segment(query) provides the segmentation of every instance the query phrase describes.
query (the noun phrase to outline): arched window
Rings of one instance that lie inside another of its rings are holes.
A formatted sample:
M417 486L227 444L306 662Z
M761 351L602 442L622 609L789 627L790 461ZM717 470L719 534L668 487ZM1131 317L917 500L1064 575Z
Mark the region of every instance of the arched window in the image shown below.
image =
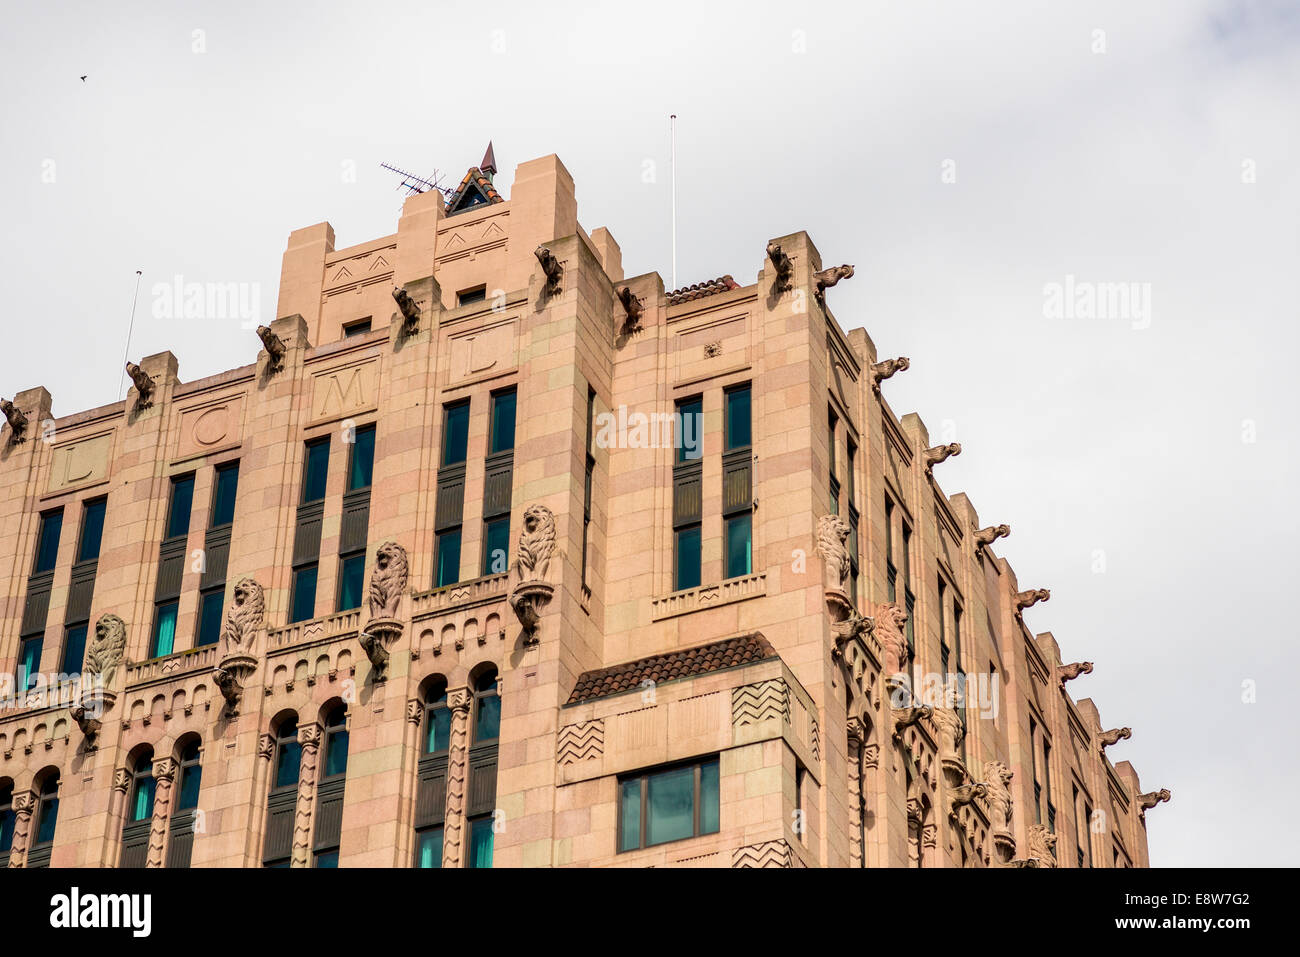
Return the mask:
M59 802L58 796L59 780L59 773L57 769L51 769L41 778L38 790L39 795L34 813L33 842L27 857L28 868L49 866L57 825Z
M312 866L319 868L334 868L338 866L342 815L349 742L346 705L340 701L325 713L324 750L320 782L318 786L316 820Z
M496 669L488 667L473 682L472 736L469 758L467 817L469 832L468 866L474 868L492 868L494 835L496 783L501 706Z
M156 781L153 775L153 751L149 748L144 748L136 753L129 767L131 776L127 794L127 801L123 824L121 858L120 866L124 868L141 868L146 866L150 833L152 826L156 788Z
M442 867L446 790L452 713L449 707L446 680L439 677L433 680L424 694L424 714L421 733L422 751L418 764L415 821L415 845L414 866L418 868L438 868Z
M201 760L201 743L198 737L192 736L182 741L177 768L173 804L169 826L169 837L166 864L167 868L189 868L191 862L202 773Z
M266 831L263 855L263 866L275 868L287 868L291 866L293 833L298 793L298 784L301 761L301 746L298 741L298 726L297 715L291 712L282 716L273 726L274 742L271 759L271 786L268 798Z
M16 818L12 809L13 789L13 783L10 779L0 782L0 867L7 867L12 845Z

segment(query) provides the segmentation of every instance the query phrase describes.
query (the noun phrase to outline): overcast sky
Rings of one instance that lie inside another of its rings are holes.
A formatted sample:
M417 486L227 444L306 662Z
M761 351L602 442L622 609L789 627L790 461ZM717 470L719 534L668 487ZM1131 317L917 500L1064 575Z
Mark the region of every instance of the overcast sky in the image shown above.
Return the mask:
M281 254L290 230L329 219L340 248L394 232L403 197L381 160L456 183L492 138L506 196L517 162L555 152L575 176L582 225L612 229L629 276L657 270L671 286L668 113L678 113L679 285L730 273L752 283L768 238L806 228L828 264L854 263L858 273L829 294L844 327L865 326L884 355L910 355L913 367L885 386L894 410L919 412L935 438L964 446L938 473L947 492L967 491L985 523L1010 522L1015 533L1000 545L1025 587L1050 587L1052 600L1026 613L1031 629L1055 633L1066 659L1097 663L1070 691L1096 700L1105 724L1135 729L1109 755L1134 761L1145 789L1171 788L1174 800L1147 815L1154 864L1294 864L1300 853L1291 800L1297 789L1296 445L1300 178L1300 15L1296 3L1210 2L721 4L391 3L20 3L4 0L0 31L3 334L0 338L0 396L44 384L59 416L117 400L136 269L144 272L129 356L173 350L185 382L253 361L260 344L236 319L153 318L154 283L258 283L262 322L274 317ZM1128 311L1111 317L1051 306L1105 283L1135 283Z

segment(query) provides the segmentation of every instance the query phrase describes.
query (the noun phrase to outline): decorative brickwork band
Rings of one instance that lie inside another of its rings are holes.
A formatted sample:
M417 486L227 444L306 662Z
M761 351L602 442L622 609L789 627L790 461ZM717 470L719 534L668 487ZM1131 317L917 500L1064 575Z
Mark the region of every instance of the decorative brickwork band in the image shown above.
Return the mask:
M557 747L557 762L562 766L600 757L604 752L604 721L600 718L566 726L559 732Z
M789 844L782 839L736 848L732 853L732 868L788 868L793 866L793 856Z
M735 688L732 692L732 718L734 727L760 723L771 718L778 717L788 722L790 718L789 690L783 678L774 678L768 680Z
M319 724L313 723L300 727L298 737L301 753L298 790L291 860L291 867L308 867L310 862L311 830L320 742L322 738L322 729Z
M14 792L12 796L12 809L14 816L14 826L8 866L12 868L24 868L30 840L30 830L37 797L35 791Z
M164 855L167 830L170 815L174 781L178 763L171 756L154 761L153 768L153 775L156 781L153 814L150 831L146 863L146 868L161 868L164 864Z
M452 716L449 740L449 752L445 817L443 866L447 868L460 867L461 848L464 826L468 754L468 719L472 697L470 688L459 688L448 691L448 705L452 712Z

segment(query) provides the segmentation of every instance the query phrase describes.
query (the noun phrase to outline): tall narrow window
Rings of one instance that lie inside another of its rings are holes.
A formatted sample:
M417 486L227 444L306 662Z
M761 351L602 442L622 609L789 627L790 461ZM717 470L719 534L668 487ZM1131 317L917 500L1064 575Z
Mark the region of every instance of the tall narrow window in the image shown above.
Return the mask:
M492 394L491 440L489 454L494 454L515 449L516 402L516 393L514 389Z
M372 425L356 429L350 452L347 488L349 492L369 487L372 483L375 442L375 426Z
M438 534L437 541L437 579L435 584L439 587L454 584L459 581L459 575L461 548L461 529L457 527Z
M1035 809L1035 822L1042 825L1043 819L1041 803L1042 791L1039 766L1037 722L1031 717L1029 721L1029 743L1031 755L1031 772Z
M178 771L177 796L176 811L182 811L197 808L202 776L200 743L196 737L182 750Z
M673 589L680 590L698 587L701 582L702 460L702 398L698 396L678 401L675 410L676 439L673 503Z
M31 868L43 868L49 865L56 833L59 808L59 773L57 769L50 769L40 778L39 795L34 812L32 843L27 855L26 867Z
M37 547L32 575L36 575L51 571L55 568L64 512L61 509L42 514L40 518Z
M325 497L330 441L327 437L307 443L306 450L302 490L302 503L305 504L321 500Z
M100 499L87 502L83 509L81 533L77 551L77 562L97 561L100 554L106 509L106 499Z
M498 693L497 674L494 669L487 669L475 680L472 711L472 732L469 759L468 802L466 810L469 839L467 866L475 868L492 868L495 817L494 813L501 709L501 700Z
M726 390L724 394L725 450L723 461L723 507L726 577L731 578L753 574L752 541L752 444L751 389L746 385Z
M156 606L153 632L150 647L150 659L173 654L178 611L178 601L167 601Z
M719 807L719 760L715 756L698 762L645 773L622 779L619 785L619 826L618 851L622 852L718 832L720 823Z
M480 574L485 576L502 574L507 570L510 533L510 510L512 498L516 411L516 393L513 388L492 394L488 454L485 470L483 501L483 542Z
M188 534L193 500L194 476L190 475L179 476L172 479L166 531L166 539L183 538Z
M347 718L346 705L339 703L330 710L325 719L322 777L316 795L318 808L313 846L313 866L319 868L338 868L344 790L347 767L349 738L346 722Z
M702 396L679 401L676 406L675 419L675 436L676 454L675 461L679 464L691 461L698 461L702 456L702 438L703 404Z
M1050 760L1051 752L1051 746L1044 736L1043 751L1043 781L1047 812L1047 822L1049 829L1052 833L1056 832L1055 822L1056 810L1052 797Z
M168 825L169 837L165 866L169 868L190 868L195 831L195 821L201 785L201 744L197 736L190 736L184 743L180 751L175 786L175 795Z
M296 716L286 714L274 728L274 746L272 754L271 787L267 802L266 831L263 850L263 866L271 868L287 868L291 865L293 839L301 762L301 746L298 740L298 725Z
M481 574L485 576L504 573L507 569L508 563L510 517L506 515L485 522L485 527L483 557Z
M124 868L140 868L146 866L150 834L154 812L156 781L153 774L153 750L146 748L136 755L132 768L126 810L123 821L120 866Z
M590 526L591 522L593 481L595 463L594 450L594 436L595 390L588 388L586 447L584 487L584 506L582 560L581 564L582 584L586 587L588 580L588 559Z
M23 637L20 641L18 667L20 672L19 681L24 690L30 689L37 684L40 667L43 644L43 635Z
M196 644L202 646L218 643L223 623L222 613L224 605L224 585L216 588L202 591L200 595L199 610L199 629Z
M0 785L0 867L7 867L12 846L16 820L12 805L13 793L13 781L7 781Z
M373 424L356 429L349 444L346 490L343 501L343 512L340 529L338 579L335 610L341 612L359 608L362 600L364 572L368 539L369 516L376 430Z
M446 787L452 714L449 709L446 682L438 678L425 693L422 738L422 753L419 760L415 820L415 855L414 866L418 868L442 868Z
M884 504L886 574L888 599L891 603L896 601L896 583L897 569L894 542L894 513L895 509L893 501L886 494Z
M363 586L365 559L365 552L340 557L339 590L337 605L338 612L360 608Z
M233 522L239 475L239 463L235 462L221 466L216 469L210 527L219 527Z
M939 629L940 670L946 682L946 677L949 672L950 658L950 649L948 643L946 619L947 595L947 587L941 574L937 580L938 598L937 618Z
M832 408L828 414L828 455L829 487L832 513L839 514L840 508L840 482L838 476L837 451L837 435L838 418Z
M444 466L466 462L470 406L469 399L444 407L443 445L442 464Z
M435 587L443 587L457 583L460 579L463 511L470 403L468 399L443 407L442 450L438 475L435 523L436 542Z
M847 512L850 531L847 544L849 549L850 571L850 599L856 604L858 598L860 571L860 550L859 537L860 515L856 499L856 470L857 446L853 441L847 441Z
M311 619L314 615L318 567L314 564L294 569L292 586L292 600L290 624Z

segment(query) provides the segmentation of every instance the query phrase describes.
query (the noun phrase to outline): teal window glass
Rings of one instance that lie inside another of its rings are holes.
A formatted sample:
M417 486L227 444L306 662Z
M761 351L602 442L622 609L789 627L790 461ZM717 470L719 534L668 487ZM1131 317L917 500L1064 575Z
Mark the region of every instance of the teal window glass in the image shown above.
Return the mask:
M325 756L324 777L332 777L346 774L349 743L349 733L346 726L346 708L340 705L333 710L327 720L325 747Z
M224 587L203 593L200 598L199 619L199 630L197 638L197 646L203 646L214 644L218 642L223 624L222 615L224 604Z
M40 574L51 570L55 567L63 517L62 509L41 515L38 536L38 542L33 574Z
M485 531L482 576L506 573L508 566L509 528L510 520L508 515L485 522Z
M233 523L239 475L238 462L217 468L213 496L211 526L216 527Z
M513 449L515 445L516 399L516 391L506 391L492 395L492 413L490 453L497 453Z
M293 578L291 615L290 623L308 620L312 618L314 614L318 569L316 565L310 565L295 570Z
M501 700L497 692L496 672L490 671L476 681L474 743L481 743L499 738Z
M442 465L445 466L466 462L470 407L470 402L466 401L445 407L444 412L443 445Z
M676 463L699 460L702 456L702 397L677 402L675 428Z
M174 646L178 609L178 602L174 601L157 606L154 631L151 644L150 657L155 658L171 654Z
M81 537L76 560L80 562L97 560L100 554L106 510L106 499L100 499L85 504L83 511Z
M462 534L460 527L439 533L437 548L437 573L436 588L457 583L459 579Z
M146 768L137 772L134 791L130 807L130 822L137 822L151 819L153 815L156 782L150 770Z
M646 785L646 806L647 818L645 828L647 846L688 838L694 835L694 801L695 771L692 766L658 773L647 778Z
M443 855L443 827L437 827L424 830L417 833L416 867L421 868L441 868Z
M192 505L194 484L193 474L173 479L167 526L167 538L171 539L188 535Z
M47 778L41 788L41 795L37 812L38 819L34 844L40 845L52 843L56 833L59 804L59 800L57 796L58 786L58 774L54 773Z
M198 741L192 741L183 751L179 771L178 805L176 809L182 811L197 807L201 784L202 770L200 760L200 749Z
M83 665L88 627L87 623L68 627L66 631L62 660L59 669L66 674L80 673Z
M747 385L746 387L729 390L725 394L725 419L726 449L730 450L747 447L752 444L751 391Z
M727 518L725 522L726 548L726 577L730 578L752 574L752 514L746 513Z
M289 719L283 722L277 732L277 751L274 787L296 786L298 782L301 753L301 746L297 740L298 728L296 720Z
M703 763L700 768L699 834L717 833L720 828L720 770L718 759Z
M637 778L620 782L620 818L619 851L635 850L641 846L641 796L643 779Z
M5 853L11 851L16 818L12 808L12 784L0 789L0 853Z
M340 570L338 612L359 608L361 603L366 555L363 552L342 559Z
M374 425L355 431L350 455L347 490L352 491L369 487L372 483L376 431Z
M321 853L315 855L314 864L316 868L338 868L339 852L335 850Z
M20 683L24 690L29 689L36 684L36 677L39 672L43 643L43 636L33 636L21 640L19 654L19 668L25 678L20 676Z
M426 702L426 716L425 753L435 753L448 750L451 724L451 712L447 705L446 689L437 689Z
M473 868L491 868L493 857L493 820L491 816L486 816L471 820L470 828L469 866Z
M325 496L330 444L328 438L308 443L306 447L302 500L304 504L321 500Z
M676 568L675 583L675 590L699 587L701 574L701 531L698 525L676 530L675 564Z

